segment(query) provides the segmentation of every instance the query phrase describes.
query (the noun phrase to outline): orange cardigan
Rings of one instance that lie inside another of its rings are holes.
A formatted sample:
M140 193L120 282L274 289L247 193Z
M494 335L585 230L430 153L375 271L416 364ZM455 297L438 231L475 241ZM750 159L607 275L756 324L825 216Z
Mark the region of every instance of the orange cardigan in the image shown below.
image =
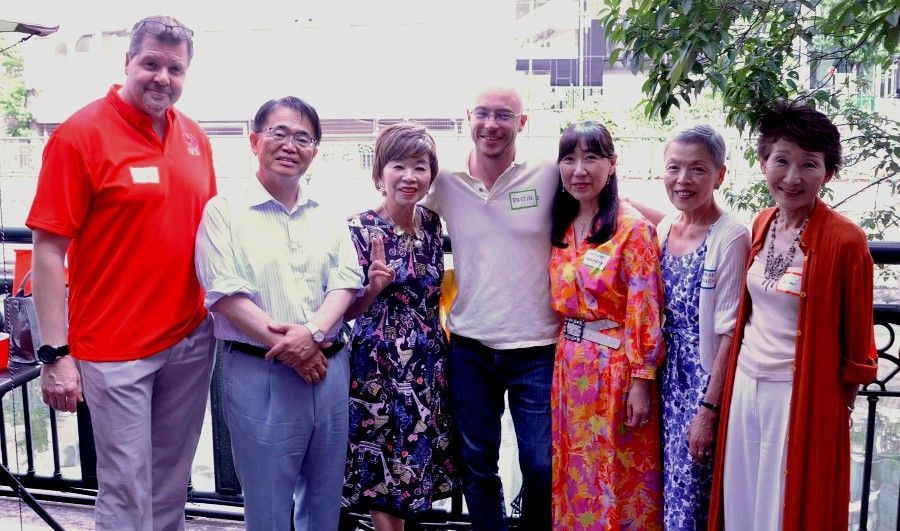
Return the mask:
M804 260L788 436L783 527L784 531L825 530L847 531L848 523L849 485L849 416L844 397L849 388L874 381L877 370L873 325L873 263L864 233L852 222L833 211L818 199L799 243L805 255ZM746 288L738 310L735 334L729 356L717 437L709 523L709 530L723 530L723 473L730 404L744 328L752 311L752 304ZM760 212L753 225L753 241L747 268L761 251L775 208Z

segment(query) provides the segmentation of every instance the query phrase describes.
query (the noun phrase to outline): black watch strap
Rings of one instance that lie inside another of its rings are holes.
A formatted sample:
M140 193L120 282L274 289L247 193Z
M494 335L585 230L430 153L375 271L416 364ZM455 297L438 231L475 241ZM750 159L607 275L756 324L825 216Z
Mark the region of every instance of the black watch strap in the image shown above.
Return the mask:
M714 404L704 401L700 401L700 406L701 406L710 410L717 413L719 409L719 405L718 404Z
M37 352L37 356L39 361L44 364L53 364L60 358L69 354L69 346L67 345L56 347L49 345L42 345Z

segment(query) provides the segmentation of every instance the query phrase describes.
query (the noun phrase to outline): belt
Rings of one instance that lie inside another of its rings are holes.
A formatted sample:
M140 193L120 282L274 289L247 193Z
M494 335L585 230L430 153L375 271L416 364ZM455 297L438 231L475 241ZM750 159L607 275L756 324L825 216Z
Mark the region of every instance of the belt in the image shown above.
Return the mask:
M564 322L563 331L564 337L572 341L580 342L584 339L616 350L621 344L621 340L600 331L613 329L620 326L617 322L607 319L592 321L587 321L580 319L570 317L566 317Z
M267 353L270 349L232 340L224 340L224 345L234 351L259 358L264 359ZM345 343L341 341L334 341L330 347L320 347L321 351L326 358L332 357L345 347Z

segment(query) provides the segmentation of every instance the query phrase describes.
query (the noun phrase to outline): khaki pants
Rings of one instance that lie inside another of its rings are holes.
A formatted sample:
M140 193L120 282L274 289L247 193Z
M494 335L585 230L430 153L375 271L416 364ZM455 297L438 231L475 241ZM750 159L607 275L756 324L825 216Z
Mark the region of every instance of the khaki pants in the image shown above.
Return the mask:
M115 531L176 531L184 529L184 508L191 467L205 412L214 357L214 340L212 334L212 319L208 317L191 334L173 346L147 358L123 362L79 362L85 399L90 410L97 456L98 497L95 508L96 529Z

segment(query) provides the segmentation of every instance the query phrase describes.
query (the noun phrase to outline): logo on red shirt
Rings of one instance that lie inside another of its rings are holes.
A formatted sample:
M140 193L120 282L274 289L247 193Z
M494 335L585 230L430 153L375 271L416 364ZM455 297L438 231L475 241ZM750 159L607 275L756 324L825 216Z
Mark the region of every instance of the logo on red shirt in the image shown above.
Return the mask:
M186 143L187 149L190 155L195 156L200 156L199 144L196 138L188 132L184 132L183 137Z

